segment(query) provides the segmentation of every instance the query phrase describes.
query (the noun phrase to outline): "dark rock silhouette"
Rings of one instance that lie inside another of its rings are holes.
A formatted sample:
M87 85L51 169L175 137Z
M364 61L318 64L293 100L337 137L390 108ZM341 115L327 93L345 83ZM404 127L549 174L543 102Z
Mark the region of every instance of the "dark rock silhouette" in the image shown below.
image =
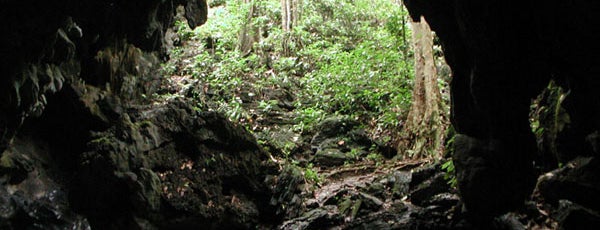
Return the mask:
M558 158L566 166L540 177L535 195L554 207L553 217L565 229L598 225L598 162L600 119L600 56L600 4L595 1L553 1L405 0L406 5L415 20L426 19L439 37L452 72L452 122L457 132L454 157L461 200L468 212L462 214L454 192L445 182L438 166L420 168L410 173L411 164L389 166L388 171L379 171L372 164L334 170L375 144L350 121L335 119L326 121L304 150L329 159L330 178L336 178L318 189L312 200L306 200L303 172L297 168L284 169L279 175L267 162L267 155L247 131L230 123L220 114L197 111L182 99L152 106L146 96L157 92L161 83L159 68L168 47L165 37L179 10L190 26L198 26L206 21L207 8L205 0L138 0L122 1L76 0L58 1L9 0L0 2L0 61L3 73L0 77L0 229L191 229L245 229L262 226L286 229L336 227L356 229L483 229L523 229L514 214L501 215L520 208L527 212L532 205L523 203L531 195L535 185L534 159L536 144L528 122L530 102L552 79L570 93L564 103L570 122L557 138ZM288 108L293 107L286 102L278 106Z
M600 3L592 1L520 1L430 0L406 0L406 5L414 20L419 20L424 17L439 37L444 49L446 59L453 72L451 87L452 105L452 123L459 134L456 139L454 158L461 197L468 211L479 221L519 208L532 192L536 176L533 169L533 157L536 152L535 140L528 123L528 117L530 102L552 79L569 92L564 105L570 117L570 123L558 138L559 160L565 163L577 156L598 156L597 148L598 144L597 133L600 128L600 94L596 91L600 86L600 59L597 54L600 50L600 17L595 13L600 7Z
M249 229L259 222L266 223L277 220L270 217L269 195L264 184L266 155L247 131L234 125L221 115L209 112L198 112L183 101L173 101L153 106L145 97L156 92L161 82L160 64L165 56L165 33L173 25L176 15L186 9L183 15L193 27L206 22L207 8L204 0L134 1L11 1L0 2L0 18L3 34L0 38L0 61L4 66L0 84L0 229L187 229L199 226L210 228Z

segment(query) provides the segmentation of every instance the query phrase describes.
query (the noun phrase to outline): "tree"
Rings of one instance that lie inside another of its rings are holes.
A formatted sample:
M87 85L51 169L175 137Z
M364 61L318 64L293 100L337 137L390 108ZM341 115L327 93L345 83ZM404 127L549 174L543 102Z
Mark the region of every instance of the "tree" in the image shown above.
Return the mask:
M257 2L253 0L243 0L244 5L251 3L248 13L240 31L239 38L239 50L244 56L251 52L254 44L260 41L261 28L253 22L253 19L260 15L259 10L257 6Z
M300 4L300 0L281 0L282 12L282 28L284 32L290 32L294 25L296 25L299 18L300 13L299 10Z
M420 22L411 22L413 33L412 43L414 50L414 64L415 72L412 103L398 146L398 156L407 156L411 158L419 158L429 156L436 156L443 151L444 145L444 136L447 124L442 117L443 106L441 98L441 94L438 85L437 70L433 53L433 34L427 23L422 16Z
M292 36L291 32L293 27L297 24L300 16L301 0L281 0L282 14L282 28L284 35L282 42L283 50L283 56L289 56L291 51L290 52L290 47L289 43L292 42Z

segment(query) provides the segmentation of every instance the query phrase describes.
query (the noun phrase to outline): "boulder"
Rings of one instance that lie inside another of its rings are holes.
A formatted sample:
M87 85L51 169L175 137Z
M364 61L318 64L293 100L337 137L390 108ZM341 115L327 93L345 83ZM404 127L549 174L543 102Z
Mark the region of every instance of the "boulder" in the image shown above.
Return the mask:
M316 128L316 133L312 138L310 142L311 149L315 155L312 160L315 164L329 167L342 165L345 163L351 163L361 158L366 156L371 148L375 143L367 135L364 129L360 127L357 121L344 117L329 117L318 124Z
M273 211L269 203L269 191L263 183L266 173L260 162L266 159L266 155L257 144L253 136L241 128L229 123L223 115L211 112L197 112L182 101L151 109L125 114L117 124L106 131L95 134L88 145L88 149L81 158L78 169L78 182L73 190L73 205L88 217L92 226L103 226L110 228L132 227L141 221L148 225L163 228L169 226L190 226L196 224L207 224L208 228L228 226L234 228L245 228L256 225L263 216Z

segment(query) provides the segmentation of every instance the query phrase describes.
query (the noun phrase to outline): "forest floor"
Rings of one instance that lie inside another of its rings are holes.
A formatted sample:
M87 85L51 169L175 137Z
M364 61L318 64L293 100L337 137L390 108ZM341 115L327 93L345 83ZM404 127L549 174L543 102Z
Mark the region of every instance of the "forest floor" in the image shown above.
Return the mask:
M216 15L218 21L200 32L181 27L171 35L176 40L169 60L164 66L166 88L157 98L160 103L185 98L193 102L198 111L217 111L223 113L235 124L243 127L255 136L256 140L269 155L267 164L274 168L272 175L268 175L266 181L272 192L271 204L277 207L276 213L284 222L267 224L259 228L300 229L478 229L467 222L457 192L447 168L442 166L448 160L432 157L413 159L397 153L395 145L410 98L410 62L404 28L398 16L402 11L387 16L381 12L361 16L361 20L355 20L354 13L335 15L342 24L329 28L309 23L304 25L311 34L296 42L304 46L299 52L285 55L277 47L283 44L273 41L282 37L269 20L274 20L271 5L253 7L262 17L263 35L249 51L240 51L241 37L233 29L240 25L229 25L227 20L237 20L234 7L216 6L209 10L209 19ZM539 199L533 197L521 211L500 216L493 223L495 229L554 229L558 226L549 216L549 212ZM449 72L446 67L441 67L440 87L446 91ZM357 30L345 35L340 26L362 26ZM338 34L320 41L316 33L320 32ZM310 48L321 41L326 48ZM362 37L361 32L380 35ZM402 45L404 51L389 47ZM381 23L387 20L398 24ZM443 93L444 101L449 97ZM337 42L346 44L339 47ZM318 62L331 63L323 65Z
M299 127L295 102L299 91L303 90L298 83L299 79L289 78L290 83L284 87L275 84L267 85L255 78L243 78L238 86L238 93L234 99L236 106L230 107L227 115L235 122L254 134L259 143L270 155L269 163L278 170L266 179L274 195L270 201L278 206L277 214L282 216L285 221L274 226L268 224L260 228L299 229L477 229L465 221L456 189L448 183L448 176L441 166L444 160L428 159L417 160L394 158L396 149L382 143L367 130L369 126L347 117L334 115L326 116L313 127ZM160 97L162 102L192 95L198 104L198 109L218 110L225 99L211 88L209 84L191 75L187 69L205 45L204 41L189 40L181 48L182 52L176 58L172 58L167 65L176 67L176 71L165 79L166 93ZM524 210L517 213L510 213L498 218L495 223L495 229L553 229L557 226L542 209L541 204L531 201Z

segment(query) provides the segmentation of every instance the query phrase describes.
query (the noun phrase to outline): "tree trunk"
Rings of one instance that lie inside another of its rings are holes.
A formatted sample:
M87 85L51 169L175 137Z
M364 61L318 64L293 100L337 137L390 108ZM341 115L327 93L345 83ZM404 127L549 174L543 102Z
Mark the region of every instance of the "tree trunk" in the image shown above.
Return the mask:
M301 0L281 0L282 14L282 28L284 32L290 32L292 28L296 25L298 20L300 16Z
M292 32L291 34L292 29L297 23L299 19L300 15L301 3L302 0L281 0L282 14L282 29L284 33L283 40L282 39L283 55L285 56L289 56L291 52L290 45L292 41Z
M410 22L413 29L413 36L412 43L414 50L415 63L414 63L415 73L412 104L398 146L398 157L420 158L430 156L439 156L443 150L443 142L446 125L442 117L442 105L441 94L438 86L437 71L433 54L433 35L431 30L423 17L420 22Z
M288 32L290 29L290 1L292 0L281 0L282 14L282 29L284 32Z
M244 57L249 54L252 50L254 44L260 41L260 27L253 23L253 18L257 17L259 16L258 7L256 7L256 2L253 0L243 0L243 3L249 4L248 3L252 2L248 14L240 31L239 38L238 37L239 44L238 48Z

